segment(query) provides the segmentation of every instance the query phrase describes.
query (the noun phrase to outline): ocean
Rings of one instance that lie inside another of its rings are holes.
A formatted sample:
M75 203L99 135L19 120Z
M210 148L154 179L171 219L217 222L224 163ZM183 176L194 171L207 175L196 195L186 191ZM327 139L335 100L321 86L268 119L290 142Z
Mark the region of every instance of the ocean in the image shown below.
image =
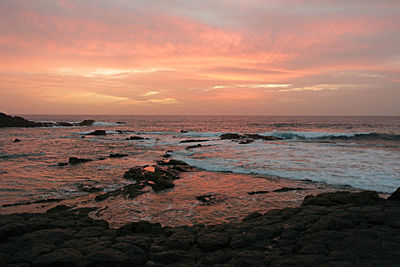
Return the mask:
M146 220L173 226L200 223L218 223L238 220L250 212L295 206L300 204L305 195L338 190L374 190L384 194L394 192L400 185L400 117L294 116L161 116L95 115L20 115L27 119L37 121L56 121L76 122L91 118L97 122L93 126L37 128L0 128L0 214L27 211L32 212L41 211L58 204L66 204L78 207L95 207L91 216L108 220L115 227L131 221ZM116 197L100 202L94 201L94 196L99 193L81 191L83 186L94 186L104 193L131 183L122 177L125 171L134 166L152 165L167 152L175 159L180 160L198 168L195 172L183 173L181 179L175 181L175 187L161 192L153 192L150 188L143 194L133 199ZM280 138L272 141L257 140L247 143L241 143L234 140L221 140L220 135L225 133L256 134ZM58 166L72 156L93 159L93 161L77 165ZM195 197L201 195L212 195L216 201L211 204L200 203ZM107 136L82 136L95 130L106 130ZM126 153L128 157L118 158L108 158L110 153ZM125 140L131 136L141 136L143 140ZM181 143L181 141L194 139L198 142ZM40 200L57 199L56 203ZM198 144L202 145L194 148L186 147ZM14 144L15 137L22 141ZM265 193L250 194L257 191Z

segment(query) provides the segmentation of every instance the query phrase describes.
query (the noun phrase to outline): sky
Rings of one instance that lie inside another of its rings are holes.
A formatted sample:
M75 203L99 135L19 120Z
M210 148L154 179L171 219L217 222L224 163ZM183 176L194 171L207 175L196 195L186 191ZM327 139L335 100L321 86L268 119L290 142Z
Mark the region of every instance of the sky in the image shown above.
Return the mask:
M400 115L400 0L394 0L263 0L168 0L0 0L0 111L12 114L84 114L215 115Z

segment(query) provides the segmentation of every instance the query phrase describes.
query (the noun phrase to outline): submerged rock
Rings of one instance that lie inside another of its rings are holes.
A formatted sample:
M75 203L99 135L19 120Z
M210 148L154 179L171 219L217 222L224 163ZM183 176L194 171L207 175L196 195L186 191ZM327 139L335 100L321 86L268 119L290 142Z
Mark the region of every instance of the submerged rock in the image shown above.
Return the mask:
M71 164L79 164L89 162L93 160L91 159L79 158L75 157L70 157L68 163Z
M83 121L76 124L76 125L81 126L91 126L93 125L95 121L93 120L83 120Z
M271 192L269 191L251 191L249 192L246 193L250 195L261 194L265 194Z
M306 189L298 187L294 188L286 187L285 187L278 189L272 191L274 192L282 192L295 191L302 190L306 190Z
M67 122L57 122L56 121L55 126L70 127L75 126L71 123Z
M206 194L204 195L196 196L196 199L200 201L205 205L210 205L218 203L223 201L226 200L226 197L219 194Z
M97 136L106 135L106 131L104 130L96 130L92 132L91 132L85 135L90 135Z
M186 139L188 140L183 140L178 143L186 143L201 142L207 142L211 140L197 139Z
M202 145L200 144L196 144L198 145L191 145L186 147L185 150L190 150L196 148L202 147Z
M275 137L271 136L265 136L257 134L245 134L243 135L235 133L228 133L220 135L220 139L223 140L227 139L234 140L239 140L240 144L245 144L253 142L255 140L273 141L276 140L282 140L282 138Z
M138 136L132 136L128 138L125 139L128 140L144 140L145 138Z
M129 154L116 153L114 154L110 154L109 157L112 158L118 158L127 157L128 155Z
M220 134L220 138L221 140L230 139L240 139L241 137L241 135L236 133L226 133L221 135Z

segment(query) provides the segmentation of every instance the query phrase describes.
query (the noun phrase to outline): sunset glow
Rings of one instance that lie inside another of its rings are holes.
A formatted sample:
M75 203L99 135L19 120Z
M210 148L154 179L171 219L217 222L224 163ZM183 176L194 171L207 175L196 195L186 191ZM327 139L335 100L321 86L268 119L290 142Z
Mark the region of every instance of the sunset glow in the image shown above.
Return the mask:
M0 1L0 111L9 113L116 114L196 114L345 115L400 115L400 1L312 1L278 0L264 1L253 0L245 1L143 1L13 0Z

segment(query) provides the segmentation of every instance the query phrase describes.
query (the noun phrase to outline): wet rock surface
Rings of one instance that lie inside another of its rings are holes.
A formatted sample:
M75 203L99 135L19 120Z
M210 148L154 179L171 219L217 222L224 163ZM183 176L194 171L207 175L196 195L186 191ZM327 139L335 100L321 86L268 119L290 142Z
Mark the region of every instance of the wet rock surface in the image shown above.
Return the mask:
M101 136L106 135L106 131L104 130L95 130L95 131L88 133L85 135L92 136Z
M85 120L81 122L76 123L64 122L60 121L55 123L51 122L37 122L28 120L18 116L11 116L0 112L0 128L7 127L52 127L56 126L61 127L84 126L92 126L95 121L93 120Z
M236 133L228 133L220 135L220 139L223 140L228 140L239 141L240 144L246 144L254 142L254 140L260 140L269 141L282 140L282 138L275 137L271 136L265 136L257 134L243 134L243 135Z
M182 161L170 159L165 159L157 161L157 165L136 166L125 172L123 178L135 182L130 184L116 190L110 191L100 195L96 196L95 201L101 201L107 199L107 198L121 195L130 198L134 198L146 192L141 190L148 186L150 186L155 191L160 191L172 188L174 185L173 181L180 178L180 173L194 170L192 167Z
M20 214L0 215L0 266L168 266L333 266L397 266L400 261L400 202L377 198L371 193L348 193L338 192L307 198L315 201L299 207L250 214L242 222L207 226L201 225L174 227L162 227L159 223L139 222L130 223L118 229L110 229L106 221L94 220L88 216L92 209L84 208L74 210L67 206L58 206L41 214L24 213ZM327 199L335 205L319 205Z

